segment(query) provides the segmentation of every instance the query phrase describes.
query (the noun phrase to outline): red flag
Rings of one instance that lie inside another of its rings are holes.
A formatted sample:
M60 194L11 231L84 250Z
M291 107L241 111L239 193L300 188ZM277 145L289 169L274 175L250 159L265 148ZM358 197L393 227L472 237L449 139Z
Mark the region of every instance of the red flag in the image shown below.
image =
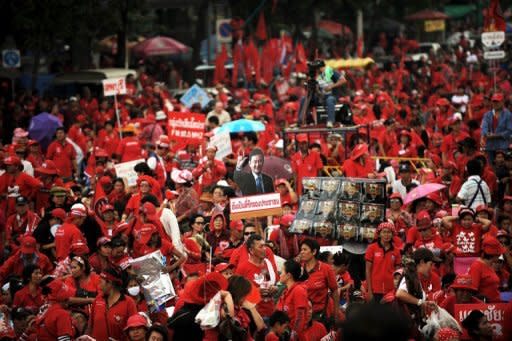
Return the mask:
M357 43L357 57L359 58L363 58L364 42L364 40L362 36L358 38Z
M266 58L262 58L261 62L262 72L262 76L265 83L269 85L272 80L273 76L273 62L271 57L271 45L268 41L263 48L263 55Z
M252 79L252 74L255 73L255 80L257 84L260 84L261 79L260 64L258 51L253 41L251 39L248 44L245 45L244 50L244 60L246 79Z
M228 57L226 48L223 44L221 52L217 55L215 62L214 81L216 83L223 83L225 80L226 74L225 63Z
M497 31L506 31L506 22L500 4L499 0L491 0L489 7L486 12L485 16L484 27L484 31L488 32Z
M103 206L107 204L108 204L108 200L103 188L99 181L99 179L97 179L93 200L93 205L92 207L97 217L102 217L101 212Z
M307 73L307 60L305 51L302 43L300 42L299 42L296 47L296 71L299 72L303 73Z
M403 83L403 78L405 66L405 53L402 53L398 72L398 77L395 92L397 96L402 91Z
M260 14L258 21L256 30L255 35L256 38L260 40L267 40L266 24L265 20L264 11L261 11Z
M242 46L238 43L234 45L233 52L233 60L232 81L232 86L236 87L238 82L238 72L242 62L243 56Z

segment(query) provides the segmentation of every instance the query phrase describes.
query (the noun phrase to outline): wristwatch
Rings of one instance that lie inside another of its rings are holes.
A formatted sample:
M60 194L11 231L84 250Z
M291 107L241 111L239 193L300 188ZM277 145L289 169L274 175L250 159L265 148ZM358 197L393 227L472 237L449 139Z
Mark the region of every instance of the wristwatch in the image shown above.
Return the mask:
M422 305L424 301L421 299L419 299L417 303L417 305L418 307Z

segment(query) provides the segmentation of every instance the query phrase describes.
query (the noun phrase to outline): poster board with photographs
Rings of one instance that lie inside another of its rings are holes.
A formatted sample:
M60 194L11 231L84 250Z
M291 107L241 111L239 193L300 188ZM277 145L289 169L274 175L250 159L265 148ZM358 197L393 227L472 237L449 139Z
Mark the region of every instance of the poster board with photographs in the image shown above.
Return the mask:
M381 222L385 221L386 211L386 184L385 180L333 177L323 178L303 178L304 193L299 202L299 209L295 221L290 228L290 232L313 235L325 238L365 243L369 243L373 241L376 229Z

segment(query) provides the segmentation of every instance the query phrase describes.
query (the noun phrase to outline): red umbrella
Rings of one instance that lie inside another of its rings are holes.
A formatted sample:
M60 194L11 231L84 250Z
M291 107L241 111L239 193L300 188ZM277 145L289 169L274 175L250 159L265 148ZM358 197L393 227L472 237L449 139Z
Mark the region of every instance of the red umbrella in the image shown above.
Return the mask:
M133 47L133 52L137 55L145 57L163 55L175 55L185 53L189 51L189 47L185 45L180 42L168 37L160 36L155 37L147 39Z

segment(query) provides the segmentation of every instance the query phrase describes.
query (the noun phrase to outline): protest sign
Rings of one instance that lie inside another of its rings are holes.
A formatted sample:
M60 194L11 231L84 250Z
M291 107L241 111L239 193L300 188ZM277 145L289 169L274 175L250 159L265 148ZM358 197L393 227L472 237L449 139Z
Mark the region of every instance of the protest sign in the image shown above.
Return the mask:
M503 336L503 332L505 311L507 304L505 303L481 303L479 304L454 304L454 318L461 324L464 319L469 315L471 311L476 310L480 311L484 314L491 325L492 325L495 338Z
M232 150L232 146L229 132L225 131L227 132L223 132L213 135L210 139L210 145L217 147L216 158L221 160L225 157L233 153Z
M134 170L135 165L142 162L146 162L145 161L144 159L137 159L139 160L135 160L114 165L116 176L125 180L127 186L135 186L137 183L137 178L138 178L137 174Z
M186 93L180 98L180 102L186 106L188 108L192 107L195 103L199 103L201 106L201 108L203 108L209 103L210 99L208 95L202 88L197 85L193 85L192 87L188 89Z
M338 252L342 253L343 251L343 246L339 245L335 245L337 246L321 246L320 249L320 253L325 252L329 252L332 254L338 253Z
M205 127L205 115L194 113L169 112L168 129L168 134L171 139L185 143L202 143Z
M279 193L268 193L270 194L265 194L232 198L230 200L230 209L231 213L230 216L232 220L242 219L252 217L258 217L276 215L282 214L281 201Z
M123 95L127 93L125 78L112 78L110 79L106 79L102 81L103 87L104 96L108 96Z

